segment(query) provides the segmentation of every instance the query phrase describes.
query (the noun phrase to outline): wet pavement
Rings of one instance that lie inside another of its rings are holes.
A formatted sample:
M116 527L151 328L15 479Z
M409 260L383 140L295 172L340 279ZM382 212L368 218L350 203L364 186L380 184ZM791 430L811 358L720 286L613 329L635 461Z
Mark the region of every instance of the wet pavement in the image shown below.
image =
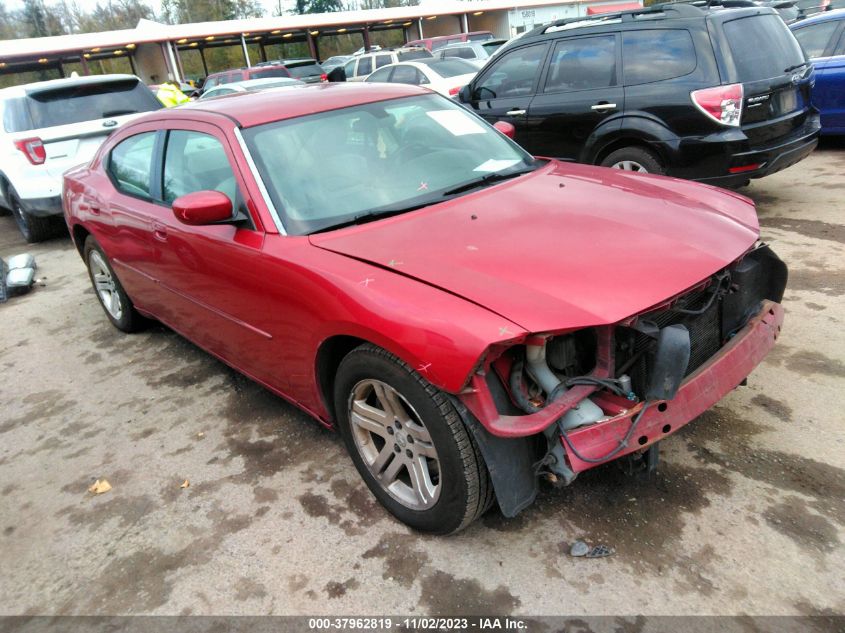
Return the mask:
M660 470L649 480L627 478L613 464L585 473L567 489L545 489L535 505L512 521L494 511L454 538L419 536L392 519L369 495L336 435L162 326L129 336L110 327L90 287L82 262L67 237L26 248L8 215L0 217L0 257L30 250L36 256L43 285L0 306L0 561L0 614L493 614L829 614L845 612L845 259L845 143L828 143L801 164L742 189L758 203L763 237L790 266L784 330L775 349L744 386L662 444ZM569 544L578 539L614 547L614 556L593 560L569 557ZM95 497L86 491L97 477L109 480L112 491Z

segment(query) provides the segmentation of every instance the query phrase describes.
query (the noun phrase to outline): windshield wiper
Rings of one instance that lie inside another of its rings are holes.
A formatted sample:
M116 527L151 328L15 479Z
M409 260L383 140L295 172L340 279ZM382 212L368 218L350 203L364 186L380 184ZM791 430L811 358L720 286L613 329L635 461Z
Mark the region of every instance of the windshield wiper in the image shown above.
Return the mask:
M349 219L314 230L312 233L322 232L347 227L347 226L358 225L398 215L418 209L433 204L431 200L403 207L380 209L356 215Z
M469 191L476 188L489 185L501 181L513 178L524 174L533 171L533 167L506 173L490 173L446 191L442 195L446 197Z
M810 63L805 61L801 63L793 65L788 67L783 71L784 73L792 71L807 65Z

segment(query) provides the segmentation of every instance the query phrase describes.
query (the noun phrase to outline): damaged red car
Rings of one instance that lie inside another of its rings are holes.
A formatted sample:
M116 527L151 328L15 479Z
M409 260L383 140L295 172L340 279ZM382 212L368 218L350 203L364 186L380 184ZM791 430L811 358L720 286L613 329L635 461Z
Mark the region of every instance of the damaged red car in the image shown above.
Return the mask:
M418 87L400 85L332 84L222 98L147 115L113 133L90 164L66 173L63 199L67 222L108 319L122 331L136 330L148 316L161 322L341 433L355 466L375 496L398 519L419 530L447 534L462 529L496 503L510 518L532 503L541 477L565 486L586 470L619 457L653 468L657 445L743 382L772 346L780 333L787 268L759 238L756 210L748 198L701 184L532 157L496 129L449 100Z

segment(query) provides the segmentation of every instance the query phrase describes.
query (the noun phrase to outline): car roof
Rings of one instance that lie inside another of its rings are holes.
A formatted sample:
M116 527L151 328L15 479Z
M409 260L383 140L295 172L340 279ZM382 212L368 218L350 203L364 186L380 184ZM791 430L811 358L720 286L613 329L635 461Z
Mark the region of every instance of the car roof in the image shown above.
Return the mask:
M198 112L225 116L244 128L311 114L402 97L432 94L427 89L412 85L400 84L353 82L332 83L305 85L295 90L286 89L252 92L235 99L223 98L189 103L175 108L140 117L137 122L152 119L196 119Z
M845 18L845 8L819 13L805 19L800 20L791 24L789 28L796 29L813 24L827 21L841 19Z
M136 76L128 74L111 74L107 75L97 75L56 79L30 83L0 89L0 93L3 97L16 96L21 96L71 87L102 84L107 83L131 80L140 81Z

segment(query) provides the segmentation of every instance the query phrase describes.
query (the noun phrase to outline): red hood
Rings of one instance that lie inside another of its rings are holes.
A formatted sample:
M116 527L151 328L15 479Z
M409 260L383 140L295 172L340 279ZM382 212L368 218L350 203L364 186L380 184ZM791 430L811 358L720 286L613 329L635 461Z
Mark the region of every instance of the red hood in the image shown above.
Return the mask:
M757 216L750 200L729 192L680 180L632 175L621 171L553 162L535 172L435 206L377 222L311 236L313 245L388 268L479 304L531 332L539 332L614 323L657 304L693 286L741 256L758 238Z

